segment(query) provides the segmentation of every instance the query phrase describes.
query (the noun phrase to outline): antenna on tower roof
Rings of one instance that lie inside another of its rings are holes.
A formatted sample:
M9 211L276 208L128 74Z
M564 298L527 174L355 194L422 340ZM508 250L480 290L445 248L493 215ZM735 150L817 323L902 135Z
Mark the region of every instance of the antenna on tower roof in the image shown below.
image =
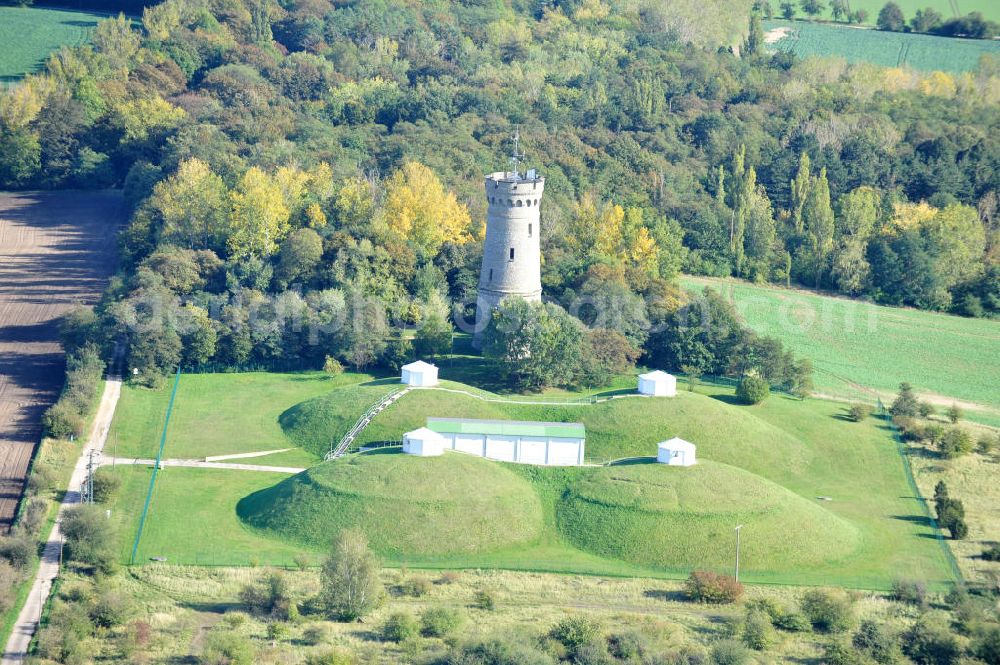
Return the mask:
M520 177L518 167L520 163L524 160L525 156L524 152L519 152L519 126L516 126L515 130L515 134L513 138L513 153L510 161L513 163L513 175L516 180Z

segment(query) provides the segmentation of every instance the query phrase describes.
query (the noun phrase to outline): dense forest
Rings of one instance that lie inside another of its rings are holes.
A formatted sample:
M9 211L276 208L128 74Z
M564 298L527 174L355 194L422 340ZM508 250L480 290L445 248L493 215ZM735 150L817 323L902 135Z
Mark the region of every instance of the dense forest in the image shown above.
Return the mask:
M359 366L412 353L390 330L430 322L437 333L469 315L475 296L485 209L481 174L506 168L511 136L518 127L530 163L548 179L542 214L543 285L547 296L593 326L596 315L573 307L582 299L601 303L600 326L619 335L591 342L623 362L642 352L649 358L721 372L727 364L714 347L683 354L662 331L681 324L686 297L671 281L681 271L806 285L889 303L991 317L1000 311L1000 62L985 56L977 72L956 76L767 53L751 1L604 0L387 2L383 0L169 0L145 10L140 25L121 17L100 23L90 44L53 53L45 69L0 96L0 187L13 189L123 187L132 217L121 238L124 267L95 316L81 313L67 325L69 338L116 337L130 341L129 365L151 376L176 364L285 367L318 366L330 355ZM433 333L417 341L434 351Z

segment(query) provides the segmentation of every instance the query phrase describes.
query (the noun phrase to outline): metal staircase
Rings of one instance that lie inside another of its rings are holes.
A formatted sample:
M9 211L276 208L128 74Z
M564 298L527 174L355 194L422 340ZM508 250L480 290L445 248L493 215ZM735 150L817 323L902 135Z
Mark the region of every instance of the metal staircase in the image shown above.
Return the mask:
M369 408L355 423L352 427L324 457L325 461L336 459L344 455L357 437L377 415L383 411L408 392L411 389L407 387L393 391L384 396L381 400Z

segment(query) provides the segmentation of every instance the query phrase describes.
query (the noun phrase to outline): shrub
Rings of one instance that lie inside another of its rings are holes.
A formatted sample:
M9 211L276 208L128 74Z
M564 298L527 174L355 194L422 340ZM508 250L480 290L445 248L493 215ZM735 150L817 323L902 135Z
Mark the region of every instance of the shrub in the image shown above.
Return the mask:
M306 657L303 665L355 665L359 662L357 656L351 651L345 648L339 647L332 650L319 654L312 654Z
M323 369L324 372L332 376L338 375L343 373L344 369L343 365L333 356L327 355L324 362Z
M468 644L457 649L445 659L445 662L456 663L507 665L553 665L553 659L523 641L517 641L495 638L488 641Z
M15 526L14 533L31 537L36 536L39 532L47 517L49 509L49 501L40 497L35 497L27 500Z
M572 616L564 619L554 626L549 633L552 638L564 646L571 656L577 653L579 649L595 640L599 635L599 626L592 620L584 616Z
M307 555L303 553L299 553L293 557L293 561L297 568L301 571L307 570L312 563L312 559Z
M105 592L98 597L90 611L90 615L95 625L105 628L109 628L121 625L128 619L131 609L126 598L114 592Z
M925 606L927 602L927 590L925 582L903 579L896 579L892 585L892 594L895 599L901 602L919 606Z
M919 404L913 392L912 386L905 382L900 384L899 392L890 408L890 413L894 416L913 417L919 414Z
M710 654L711 660L714 665L746 665L750 660L750 655L746 647L737 641L728 639L718 641L712 646Z
M497 601L495 592L490 589L481 589L476 591L473 601L473 604L476 608L488 611L493 611L496 607Z
M693 571L685 583L685 589L690 599L694 601L715 604L735 603L743 594L743 585L733 578L729 576L706 571Z
M252 646L246 638L236 633L227 632L225 633L215 633L210 636L199 660L204 665L252 665L254 661L254 651Z
M59 438L79 437L83 432L85 425L84 417L74 409L72 405L65 401L60 400L47 409L42 417L42 426L47 437Z
M242 603L252 612L259 615L282 620L287 620L292 602L289 586L286 577L280 573L274 572L267 575L261 580L256 583L245 586L240 592L239 596Z
M991 665L995 665L1000 662L1000 626L994 625L982 630L973 641L971 648L972 653L979 659Z
M411 614L403 612L397 612L390 615L383 627L382 632L382 638L387 641L398 643L411 639L417 636L420 631L420 627L417 621Z
M833 641L825 645L822 661L825 665L865 665L865 661L857 651L851 645L838 641Z
M810 630L812 627L810 620L804 615L798 612L784 611L772 617L772 622L775 627L786 632L804 632Z
M118 491L121 485L121 477L108 468L99 468L93 475L93 498L95 502L105 504L110 502L114 497Z
M996 436L993 436L989 434L984 434L979 440L977 444L977 452L984 455L989 455L997 446L997 441L1000 441L1000 435Z
M439 584L447 585L448 584L452 584L458 582L461 577L460 573L456 571L446 571L441 574L437 582Z
M981 556L984 560L991 561L1000 561L1000 542L991 544L991 546L984 550Z
M30 493L37 495L53 489L57 482L57 475L55 470L49 465L41 461L37 461L33 466L28 482L28 488Z
M12 607L16 595L14 591L15 586L21 582L22 578L22 573L7 562L0 560L0 614L7 611Z
M873 410L872 406L864 403L857 403L859 404L854 404L849 407L849 418L855 422L860 422L865 420L872 414Z
M964 413L960 407L953 403L946 412L947 417L952 424L955 424L963 417Z
M286 638L289 632L288 626L281 622L276 621L268 623L266 631L267 639L272 642L272 645Z
M465 620L464 616L459 610L442 607L434 607L424 611L421 616L421 634L427 637L436 637L443 638L452 635L461 628Z
M608 637L608 650L613 657L621 661L641 662L649 651L646 639L642 634L635 631L626 631L628 632L614 634Z
M767 649L773 641L773 631L770 615L759 609L751 609L747 614L743 623L742 638L744 645L753 650L762 651Z
M19 570L25 570L31 563L36 555L36 547L32 541L24 537L11 536L9 537L0 537L0 559L5 559L10 565Z
M934 414L935 412L935 407L931 404L927 402L919 402L917 407L918 413L921 417L926 418Z
M746 404L755 405L761 403L766 400L770 392L770 387L767 381L762 378L748 375L740 379L736 389L736 396Z
M307 644L313 646L324 644L329 642L332 636L332 632L329 626L319 623L313 623L304 628L302 634L302 640Z
M961 428L956 427L947 431L941 439L940 444L941 453L947 458L955 458L967 454L972 451L973 447L972 439L969 433Z
M111 526L100 506L90 504L75 506L67 510L62 519L61 527L65 540L65 552L68 559L93 566L104 572L111 572L116 564L115 538L111 530Z
M881 665L889 665L900 660L899 647L895 638L881 629L877 623L871 620L866 620L861 623L858 631L854 635L851 642L853 648L867 655L873 660Z
M923 617L902 635L902 647L904 653L919 665L950 665L957 662L963 651L957 639L946 622Z
M432 583L428 578L421 576L414 576L407 579L401 586L401 590L405 595L413 597L421 597L430 593L432 589Z
M802 611L816 630L823 632L843 632L849 628L852 620L853 610L851 601L846 593L822 590L812 590L805 593L802 598L801 605Z

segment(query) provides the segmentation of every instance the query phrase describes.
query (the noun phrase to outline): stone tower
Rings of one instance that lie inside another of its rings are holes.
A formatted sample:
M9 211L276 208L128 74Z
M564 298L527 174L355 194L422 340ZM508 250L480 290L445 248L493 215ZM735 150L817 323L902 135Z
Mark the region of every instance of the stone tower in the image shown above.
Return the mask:
M487 225L477 302L476 325L474 339L477 345L494 309L508 296L516 296L532 301L541 301L540 262L540 224L539 209L544 187L544 178L537 175L533 168L521 174L519 167L524 155L518 152L519 136L515 134L512 171L494 172L485 177L485 192L488 204Z

